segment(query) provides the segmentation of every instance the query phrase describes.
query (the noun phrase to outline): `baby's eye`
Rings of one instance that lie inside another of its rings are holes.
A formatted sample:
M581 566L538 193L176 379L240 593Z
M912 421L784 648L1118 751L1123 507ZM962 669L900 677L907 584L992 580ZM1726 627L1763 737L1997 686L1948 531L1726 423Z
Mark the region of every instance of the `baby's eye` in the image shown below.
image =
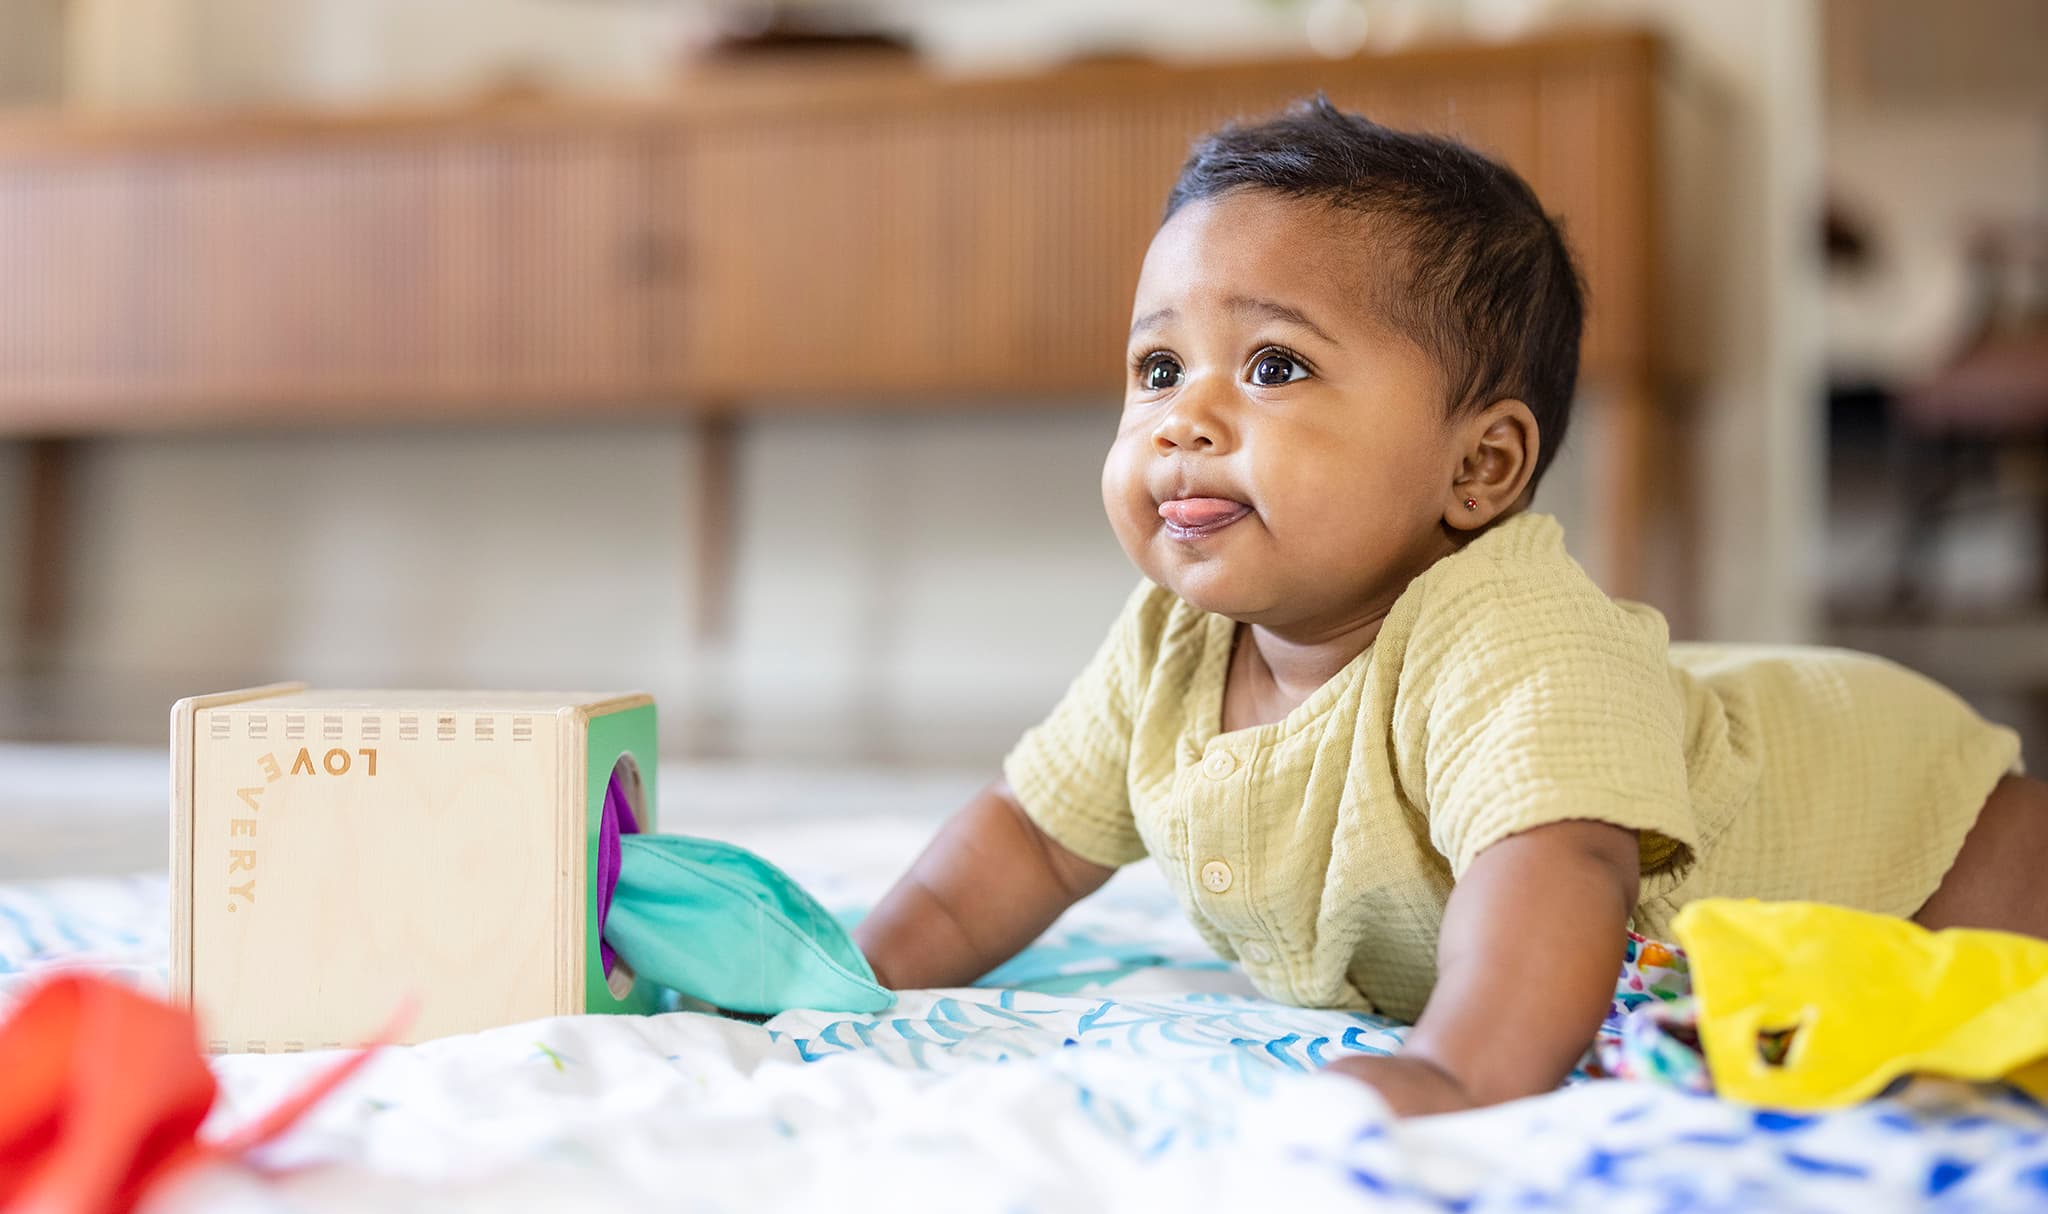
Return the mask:
M1145 359L1140 370L1140 379L1147 390L1158 391L1178 386L1183 373L1183 367L1171 354L1155 353Z
M1294 357L1278 352L1268 352L1261 355L1254 365L1252 372L1253 383L1263 386L1279 386L1307 376L1308 372Z

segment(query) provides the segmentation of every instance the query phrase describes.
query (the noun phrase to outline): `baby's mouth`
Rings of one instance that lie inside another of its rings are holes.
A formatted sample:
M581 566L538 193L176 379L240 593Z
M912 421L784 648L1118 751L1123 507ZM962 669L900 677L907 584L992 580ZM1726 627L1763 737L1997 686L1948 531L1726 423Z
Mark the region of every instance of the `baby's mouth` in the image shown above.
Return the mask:
M1189 497L1168 500L1160 504L1159 512L1168 532L1178 538L1189 539L1212 535L1223 530L1251 513L1251 509L1247 504L1229 499L1208 497Z

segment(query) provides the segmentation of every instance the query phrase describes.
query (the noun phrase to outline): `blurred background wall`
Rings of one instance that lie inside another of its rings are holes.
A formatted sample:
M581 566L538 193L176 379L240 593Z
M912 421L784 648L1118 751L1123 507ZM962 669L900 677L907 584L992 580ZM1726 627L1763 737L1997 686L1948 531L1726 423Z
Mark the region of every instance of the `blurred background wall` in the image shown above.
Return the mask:
M1830 640L1887 654L1946 679L1989 713L2020 725L2037 768L2048 745L2048 72L2048 7L2025 0L1980 0L1936 7L1894 0L1834 0L1825 10L1828 265L1826 303L1830 512L1823 611Z
M645 685L661 695L675 748L765 756L987 762L1047 706L1093 648L1133 578L1102 521L1094 482L1118 401L1108 383L1097 401L948 411L770 410L739 424L732 629L711 646L693 628L693 429L681 419L375 431L201 434L92 440L77 458L64 647L0 717L9 735L151 741L172 696L283 676L328 684ZM1834 638L1829 585L1872 575L1830 539L1878 512L1830 498L1828 375L1858 358L1894 380L1925 372L1953 346L1961 306L1951 227L1956 212L1982 204L2041 215L2041 115L2023 84L1990 108L1830 87L1894 11L1853 23L1842 12L1885 5L1787 0L1387 0L1132 0L1121 4L936 0L881 8L948 72L1021 71L1082 54L1150 55L1177 61L1387 49L1419 38L1507 38L1591 21L1651 26L1668 36L1671 62L1660 89L1665 337L1675 371L1667 469L1698 503L1693 527L1656 533L1650 591L1686 635L1776 641ZM0 97L113 117L170 109L393 105L531 90L656 96L718 23L708 5L591 0L0 0ZM1818 220L1830 184L1898 231L1877 293L1841 293L1823 267ZM1583 470L1610 437L1600 399L1589 399L1572 448L1544 491L1596 575L1604 567ZM17 500L24 475L18 451L0 458L0 501ZM19 528L0 536L0 579L18 570ZM1929 167L1901 172L1908 151Z

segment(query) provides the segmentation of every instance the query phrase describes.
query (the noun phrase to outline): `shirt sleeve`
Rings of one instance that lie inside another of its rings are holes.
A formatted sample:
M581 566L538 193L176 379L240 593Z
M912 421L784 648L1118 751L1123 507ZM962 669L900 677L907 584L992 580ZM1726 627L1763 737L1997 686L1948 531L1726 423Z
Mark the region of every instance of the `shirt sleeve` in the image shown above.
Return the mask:
M1133 711L1144 656L1156 634L1165 593L1146 581L1133 593L1108 636L1048 716L1025 734L1003 763L1005 778L1029 817L1054 840L1084 859L1108 867L1121 867L1148 854L1134 821L1129 789L1129 766L1134 726Z
M1656 613L1609 600L1574 564L1523 570L1487 563L1481 575L1431 589L1405 663L1404 679L1423 692L1420 720L1423 777L1431 842L1460 876L1483 850L1513 834L1563 820L1595 820L1637 831L1645 874L1688 865L1700 841L1687 772L1684 704L1672 679L1666 625Z

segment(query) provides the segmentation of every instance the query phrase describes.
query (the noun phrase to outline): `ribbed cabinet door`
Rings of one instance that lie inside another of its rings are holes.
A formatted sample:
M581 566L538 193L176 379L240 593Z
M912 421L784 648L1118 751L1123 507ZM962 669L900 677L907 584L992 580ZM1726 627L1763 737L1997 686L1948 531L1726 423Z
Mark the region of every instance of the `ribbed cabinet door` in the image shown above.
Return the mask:
M153 391L162 370L161 330L164 288L154 275L152 171L132 159L29 158L0 163L0 414L9 429L47 428L64 419L89 421L90 407Z
M106 412L131 421L176 423L253 416L314 421L406 415L424 406L442 413L646 393L651 377L651 314L644 260L650 203L648 141L636 130L526 133L485 128L267 139L154 153L49 159L0 168L0 378L11 422L29 412L76 421Z
M437 327L435 372L441 391L453 399L605 403L605 398L645 395L652 377L654 246L651 230L652 140L635 129L468 140L450 146L435 165L429 314ZM403 282L404 271L394 265L392 277Z
M693 129L670 206L681 228L686 284L666 328L675 373L695 392L736 397L770 392L814 395L1096 393L1115 400L1132 285L1158 210L1158 190L1180 155L1172 138L1148 138L1124 116L1059 105L934 112L782 114L765 130L743 118Z

